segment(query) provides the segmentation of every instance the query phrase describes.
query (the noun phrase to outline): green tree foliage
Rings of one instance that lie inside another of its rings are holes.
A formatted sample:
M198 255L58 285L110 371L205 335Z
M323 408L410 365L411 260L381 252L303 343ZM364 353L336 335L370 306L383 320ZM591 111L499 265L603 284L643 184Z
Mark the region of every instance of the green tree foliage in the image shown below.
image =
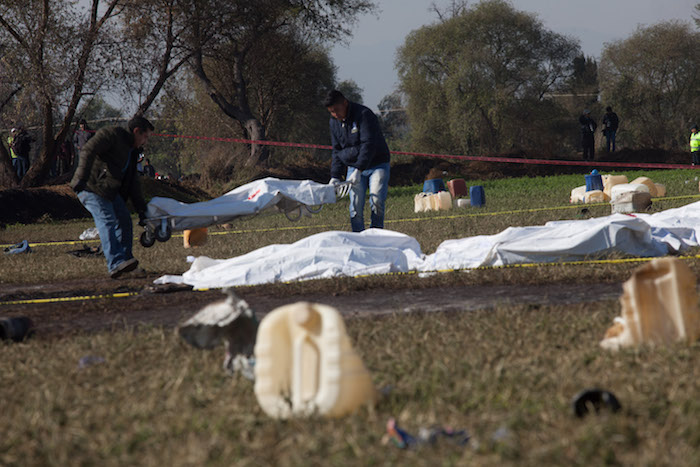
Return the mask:
M121 109L116 108L107 102L99 95L97 95L86 101L84 105L81 106L77 113L79 117L89 122L92 129L96 130L103 126L114 124L115 121L123 120L124 116Z
M598 66L595 59L582 54L574 58L573 65L573 73L568 81L570 89L577 94L590 93L598 93Z
M2 58L0 100L3 110L21 108L24 126L41 125L41 134L35 138L41 153L22 182L26 187L41 184L46 178L50 161L58 143L69 134L78 107L85 97L122 90L124 104L137 104L136 114L144 114L156 101L162 89L185 68L195 74L209 99L250 139L264 140L272 128L285 118L286 101L299 102L299 95L304 94L306 105L318 107L321 95L317 93L319 79L329 88L327 54L316 52L316 61L311 60L313 43L323 45L346 37L358 16L375 8L371 0L156 0L15 0L0 2L0 54ZM248 158L241 158L249 168L267 159L267 147L252 144ZM11 175L9 156L0 150L3 172ZM288 59L303 56L295 70ZM279 69L276 77L269 71L275 67ZM297 125L305 132L310 125ZM262 82L261 76L274 77ZM312 67L303 70L301 64Z
M510 150L514 146L539 148L538 138L542 130L557 124L565 114L553 101L542 105L547 93L561 88L572 73L573 59L581 54L577 41L547 30L535 16L515 9L504 0L487 0L467 10L460 9L455 16L412 32L399 50L396 63L402 89L408 97L408 112L416 149L465 152Z
M251 113L262 125L267 137L274 140L328 144L328 114L322 103L328 89L335 87L335 70L327 49L296 36L274 35L256 45L247 55L244 63L246 76L246 92L250 97ZM185 79L170 81L157 112L162 118L158 123L159 129L164 132L187 135L244 138L248 137L240 123L222 112L195 76L191 75ZM215 191L224 189L229 181L252 176L249 170L243 170L239 161L249 157L245 145L235 143L177 139L173 139L148 149L157 168L168 167L176 174L176 167L184 174L201 174L203 184ZM221 60L209 65L208 74L215 78L214 84L226 99L232 99L237 90L232 89L231 61ZM278 147L269 147L269 157L272 165L283 165L292 158L308 157L309 150ZM327 157L327 151L321 151Z
M409 134L410 128L402 95L398 90L392 93L383 97L378 105L379 115L379 122L387 142L392 150L399 150L404 147Z
M358 103L363 104L363 96L362 98L363 89L353 80L345 80L340 82L336 85L336 89L338 90L350 101Z
M246 73L248 92L252 97L252 110L265 129L267 137L288 141L325 142L328 134L327 113L322 104L326 92L333 87L335 80L335 69L327 50L316 43L305 39L295 31L284 34L270 34L257 43L250 51L244 63Z
M121 45L117 59L120 71L115 77L113 86L119 88L124 99L135 101L137 108L135 114L143 116L156 100L165 84L171 78L186 64L193 54L192 47L187 46L187 40L191 35L189 17L190 0L120 0L122 9L118 18L119 29L116 39Z
M679 142L683 145L687 144L689 124L696 118L700 103L700 33L693 30L689 23L663 22L648 27L640 28L627 39L608 44L602 54L599 73L603 100L613 106L623 122L624 136L632 146L668 148Z
M98 89L104 81L103 76L109 75L107 67L108 57L112 55L110 42L100 40L119 4L119 0L90 0L87 10L80 9L75 2L64 0L33 0L25 2L13 1L0 2L0 41L5 47L3 74L13 73L19 81L21 90L16 97L16 102L22 102L22 122L25 126L40 125L41 131L34 137L41 149L22 182L23 187L40 185L48 174L50 162L60 142L68 135L78 105L88 89ZM28 122L27 116L37 116Z
M217 106L230 118L238 122L248 138L254 140L265 140L268 134L255 112L247 84L250 69L245 66L248 56L254 48L271 37L292 37L297 34L311 40L327 43L345 37L357 16L374 9L374 3L367 0L316 0L312 1L284 0L189 0L191 4L188 16L191 34L188 44L193 50L192 70ZM267 146L252 144L250 154L241 165L250 168L267 161L269 154ZM216 75L217 65L222 60L229 60L230 82L223 87ZM304 83L298 82L294 85L303 88Z

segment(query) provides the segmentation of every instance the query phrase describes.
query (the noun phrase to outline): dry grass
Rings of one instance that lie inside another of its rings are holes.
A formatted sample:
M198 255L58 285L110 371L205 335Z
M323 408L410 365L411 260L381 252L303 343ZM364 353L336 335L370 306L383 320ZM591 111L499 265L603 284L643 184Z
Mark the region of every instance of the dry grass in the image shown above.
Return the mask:
M250 380L226 377L221 368L223 350L204 352L186 346L169 330L153 328L44 340L39 337L20 344L0 344L3 412L0 422L0 465L426 465L430 464L519 465L699 465L700 415L698 365L699 345L631 350L614 354L601 350L597 344L620 309L616 301L559 306L511 306L473 312L401 315L350 320L347 327L377 386L393 388L375 409L333 421L318 418L275 421L265 416L255 401ZM323 292L341 294L348 290L413 288L458 285L595 283L626 280L636 264L620 264L494 269L431 276L399 275L272 285L245 290L246 297L261 294L289 295ZM271 243L288 243L331 228L348 230L347 202L341 202L293 225L282 216L260 216L233 225L248 232L211 236L209 245L197 250L183 250L179 238L146 250L136 245L135 253L147 270L158 273L181 273L187 269L186 254L231 257ZM499 232L510 225L536 225L551 220L578 218L580 209L517 213L495 216L444 218L444 213L413 215L414 187L391 190L386 227L415 236L428 254L444 239ZM105 275L104 259L77 259L65 253L78 245L36 246L33 253L0 259L0 283L37 283ZM580 175L485 182L488 207L464 214L566 205L570 188L582 184ZM437 423L466 429L474 436L466 449L446 442L405 451L380 442L388 417L397 417L401 426L416 435L419 427ZM10 226L0 232L0 245L26 239L32 242L75 240L90 221ZM582 388L597 386L613 390L623 405L622 413L575 419L569 409L570 398ZM666 184L671 196L697 194L697 181L685 183L688 171L654 172L652 179ZM77 361L85 355L102 356L107 362L79 370ZM654 211L679 206L692 200L655 202ZM497 442L491 436L502 427L511 435ZM591 215L607 215L607 207L592 207ZM700 262L693 258L687 262L698 275Z
M625 464L646 465L696 465L700 462L699 445L698 361L700 346L644 349L613 354L596 345L618 310L616 303L606 302L595 305L556 307L514 307L463 313L391 316L380 319L357 319L347 322L351 337L379 387L392 388L375 409L333 421L318 418L276 421L266 417L256 403L250 380L226 377L221 368L223 349L208 352L191 349L171 332L160 329L92 335L52 341L31 340L20 345L2 345L0 398L4 401L0 430L0 465L372 465L376 464L577 465ZM420 427L440 424L467 429L473 438L465 448L443 440L436 445L406 451L380 443L388 417L397 417L401 426L415 435ZM602 387L613 391L624 406L622 412L579 419L572 416L568 402L581 388ZM107 362L79 370L77 361L86 354L103 357ZM511 436L496 442L491 437L502 426Z

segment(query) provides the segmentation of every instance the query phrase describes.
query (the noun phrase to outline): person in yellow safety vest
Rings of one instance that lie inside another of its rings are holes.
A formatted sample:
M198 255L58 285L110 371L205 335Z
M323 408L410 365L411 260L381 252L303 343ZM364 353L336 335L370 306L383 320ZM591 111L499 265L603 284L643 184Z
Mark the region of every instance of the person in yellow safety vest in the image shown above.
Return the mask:
M15 138L16 128L12 128L11 133L7 140L8 145L12 162L13 169L17 172L17 166L19 162L16 154L13 147L14 140Z
M695 166L700 163L700 133L698 130L698 124L691 126L690 148L692 159L692 165Z
M13 147L14 137L15 139L16 128L12 128L11 130L11 134L8 138L7 140L10 151L11 158L14 159L17 157L14 151Z

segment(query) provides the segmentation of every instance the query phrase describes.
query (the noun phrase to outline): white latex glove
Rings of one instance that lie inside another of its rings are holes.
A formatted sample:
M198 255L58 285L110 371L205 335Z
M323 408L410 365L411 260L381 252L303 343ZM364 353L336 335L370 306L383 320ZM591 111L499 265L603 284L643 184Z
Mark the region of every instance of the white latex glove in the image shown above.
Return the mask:
M340 179L336 178L331 178L328 184L331 185L337 185L341 183Z
M351 175L347 178L347 182L348 182L352 185L353 185L357 184L360 180L361 175L361 171L359 169L355 169Z

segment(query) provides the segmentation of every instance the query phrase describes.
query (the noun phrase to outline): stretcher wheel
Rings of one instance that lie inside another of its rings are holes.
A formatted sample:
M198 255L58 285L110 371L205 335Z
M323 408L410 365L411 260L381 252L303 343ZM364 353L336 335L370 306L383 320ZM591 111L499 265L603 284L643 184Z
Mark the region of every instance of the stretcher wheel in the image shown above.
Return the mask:
M323 208L323 207L322 203L321 205L312 206L306 205L304 205L305 209L310 213L312 214L316 214L320 212Z
M156 240L156 238L154 234L149 230L144 230L140 236L139 240L141 245L146 248L149 248L153 246Z
M162 225L155 230L155 238L160 242L164 242L168 241L171 237L172 236L172 232L169 226L166 224L167 225Z
M296 208L290 211L285 211L284 213L288 220L293 222L297 221L302 217L302 213L301 206L297 206Z

